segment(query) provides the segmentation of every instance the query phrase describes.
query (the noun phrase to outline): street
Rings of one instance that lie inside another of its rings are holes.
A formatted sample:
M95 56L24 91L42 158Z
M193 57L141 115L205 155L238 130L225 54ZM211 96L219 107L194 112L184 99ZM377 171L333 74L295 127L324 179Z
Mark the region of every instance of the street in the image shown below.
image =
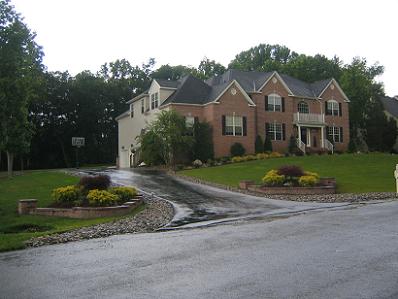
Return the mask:
M398 201L311 211L297 215L272 218L266 217L253 220L241 220L214 226L144 234L114 236L107 238L44 247L0 254L0 286L1 298L206 298L398 298Z

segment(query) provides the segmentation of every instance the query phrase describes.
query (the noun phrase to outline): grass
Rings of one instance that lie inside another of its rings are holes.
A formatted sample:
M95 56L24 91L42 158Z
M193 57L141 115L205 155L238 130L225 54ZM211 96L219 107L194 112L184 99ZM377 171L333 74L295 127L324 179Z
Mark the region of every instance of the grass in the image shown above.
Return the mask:
M301 157L288 157L229 164L221 166L180 171L179 173L185 175L216 183L237 187L240 180L255 180L258 184L267 171L277 168L283 165L296 165L301 166L304 170L317 172L324 177L335 177L337 181L337 192L342 193L383 192L395 192L395 183L394 174L395 166L398 162L398 155L394 155L378 153L372 153L370 154L349 154L322 156L317 155Z
M19 199L24 199L33 198L38 199L38 207L47 207L51 202L51 192L54 188L76 183L79 178L56 171L36 171L27 173L11 178L0 178L0 252L24 248L24 242L30 238L48 234L62 232L85 226L89 226L122 218L120 217L114 217L90 219L85 220L44 216L24 215L18 215L17 210L17 203ZM137 213L143 209L137 209L132 213Z

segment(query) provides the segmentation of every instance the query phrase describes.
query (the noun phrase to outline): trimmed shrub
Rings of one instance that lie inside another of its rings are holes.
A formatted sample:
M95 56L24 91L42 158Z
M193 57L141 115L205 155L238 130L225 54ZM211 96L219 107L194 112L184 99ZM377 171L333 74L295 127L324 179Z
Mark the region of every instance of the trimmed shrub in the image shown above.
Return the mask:
M100 175L96 176L86 176L81 178L78 184L79 185L83 188L83 190L87 192L87 191L96 189L100 190L104 190L108 189L111 183L110 177L106 175Z
M232 157L231 161L234 163L238 163L243 161L243 158L239 156L236 156Z
M297 154L295 153L299 150L297 146L296 139L294 136L291 136L289 140L288 152L291 154Z
M109 189L109 192L118 196L119 200L118 201L119 203L123 203L133 198L137 195L137 191L135 188L129 187L113 187Z
M194 161L193 161L192 165L196 168L200 168L203 164L201 160L197 159Z
M319 181L319 179L317 179L317 177L310 175L304 175L300 177L298 181L300 186L305 187L311 187L316 185Z
M278 171L276 170L271 170L266 173L266 174L262 179L263 183L268 186L280 186L284 183L285 179L285 176L283 175L278 174Z
M55 201L60 202L67 202L71 203L79 200L80 195L80 191L77 187L73 185L57 188L52 191L52 196Z
M256 155L257 159L261 160L259 159L265 159L269 158L269 155L265 153L260 153Z
M304 171L304 176L311 176L315 177L318 181L320 178L320 177L318 173L308 171Z
M280 158L285 156L278 152L272 152L269 154L269 158Z
M267 152L271 152L273 151L272 146L272 142L270 138L271 137L266 137L264 143L264 151Z
M240 143L237 142L233 144L230 149L230 152L232 156L243 156L245 153L245 149L241 143Z
M294 165L287 165L279 167L277 171L279 175L284 175L284 176L292 178L293 177L300 177L304 175L304 173L301 167Z
M94 206L110 206L115 205L118 203L119 197L115 194L113 194L105 190L103 190L93 189L88 192L87 198L89 205Z
M256 154L261 153L265 152L264 151L264 144L262 139L260 135L257 135L257 136L255 140L255 152Z

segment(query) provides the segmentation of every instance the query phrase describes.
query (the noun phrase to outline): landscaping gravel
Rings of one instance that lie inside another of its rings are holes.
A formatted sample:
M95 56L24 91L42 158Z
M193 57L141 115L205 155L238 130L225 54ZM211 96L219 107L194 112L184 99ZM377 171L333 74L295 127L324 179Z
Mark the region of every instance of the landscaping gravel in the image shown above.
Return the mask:
M27 247L37 247L45 245L56 244L87 239L100 238L118 234L152 232L168 224L172 219L174 215L174 209L172 204L167 201L155 198L149 198L144 196L144 200L146 207L143 211L132 217L128 217L115 221L77 229L62 233L43 236L31 239L25 243Z

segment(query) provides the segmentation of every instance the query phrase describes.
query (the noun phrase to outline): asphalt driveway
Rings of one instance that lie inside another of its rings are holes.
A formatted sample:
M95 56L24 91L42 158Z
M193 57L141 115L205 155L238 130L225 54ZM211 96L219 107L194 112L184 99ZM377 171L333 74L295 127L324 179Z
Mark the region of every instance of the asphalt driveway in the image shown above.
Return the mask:
M162 171L143 169L133 169L129 170L110 170L105 172L111 177L112 181L125 185L135 186L144 191L168 200L175 204L176 214L169 228L203 225L235 219L266 216L273 214L278 214L291 213L306 210L339 206L344 206L344 203L334 204L301 203L267 199L223 190L207 186L192 183L173 177Z

